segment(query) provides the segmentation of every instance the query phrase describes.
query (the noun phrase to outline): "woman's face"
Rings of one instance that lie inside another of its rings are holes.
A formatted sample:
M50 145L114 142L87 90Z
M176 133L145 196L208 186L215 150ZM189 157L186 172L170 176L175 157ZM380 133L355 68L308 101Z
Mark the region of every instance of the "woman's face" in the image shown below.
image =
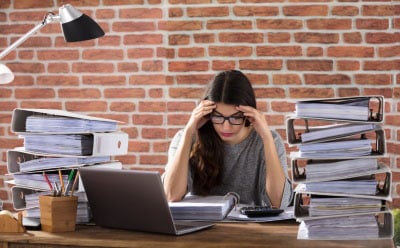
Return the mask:
M238 111L235 106L236 105L231 105L223 103L216 103L216 107L214 111L211 115L213 126L215 130L219 136L225 143L230 144L237 144L244 140L248 135L250 131L250 128L244 127L245 120L243 117L243 113ZM220 117L230 117L229 120ZM232 125L236 123L238 125Z

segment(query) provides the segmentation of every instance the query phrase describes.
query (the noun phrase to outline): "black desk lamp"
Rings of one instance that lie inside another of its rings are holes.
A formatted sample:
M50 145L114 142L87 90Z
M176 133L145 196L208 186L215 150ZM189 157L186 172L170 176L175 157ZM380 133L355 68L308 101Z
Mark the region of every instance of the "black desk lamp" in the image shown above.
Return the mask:
M82 13L78 10L72 7L69 3L59 8L59 15L55 15L53 12L48 12L45 16L42 22L29 31L28 33L21 37L16 41L0 53L0 60L7 55L31 36L43 27L52 22L60 22L62 29L65 41L70 42L82 41L91 39L98 38L104 35L104 32L99 25L88 16ZM6 84L12 82L14 78L13 74L9 68L3 64L0 64L0 84Z

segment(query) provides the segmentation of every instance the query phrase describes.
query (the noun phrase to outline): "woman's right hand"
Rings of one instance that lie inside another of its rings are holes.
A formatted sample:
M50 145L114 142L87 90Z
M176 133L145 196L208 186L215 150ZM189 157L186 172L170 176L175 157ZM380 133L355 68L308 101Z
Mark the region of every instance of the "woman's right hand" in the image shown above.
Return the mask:
M214 110L216 106L215 102L208 100L202 100L198 106L193 110L190 118L186 126L186 130L193 134L209 120L208 117Z

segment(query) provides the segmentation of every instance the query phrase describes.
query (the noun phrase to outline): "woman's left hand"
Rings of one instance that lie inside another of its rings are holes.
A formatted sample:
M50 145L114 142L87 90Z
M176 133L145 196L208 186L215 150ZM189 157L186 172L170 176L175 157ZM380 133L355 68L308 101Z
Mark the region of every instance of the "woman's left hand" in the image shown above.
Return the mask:
M261 112L254 108L250 106L246 106L240 105L236 107L237 110L243 112L244 116L246 116L246 118L261 137L266 137L266 135L270 135L270 130L266 119L262 112Z

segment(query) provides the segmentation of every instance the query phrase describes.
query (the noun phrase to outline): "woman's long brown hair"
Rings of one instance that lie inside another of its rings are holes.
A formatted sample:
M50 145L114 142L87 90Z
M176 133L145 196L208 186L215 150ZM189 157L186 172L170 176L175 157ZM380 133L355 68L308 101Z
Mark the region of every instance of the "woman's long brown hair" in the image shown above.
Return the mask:
M197 138L194 143L189 162L194 174L193 181L193 190L195 194L204 195L208 194L213 187L220 184L222 175L222 168L224 164L224 144L216 132L210 120L206 124L199 128ZM217 103L223 103L233 105L241 105L250 106L256 109L256 101L254 91L249 80L241 71L232 70L219 73L210 84L206 92L204 99L212 100ZM245 126L249 126L249 123L246 119Z

